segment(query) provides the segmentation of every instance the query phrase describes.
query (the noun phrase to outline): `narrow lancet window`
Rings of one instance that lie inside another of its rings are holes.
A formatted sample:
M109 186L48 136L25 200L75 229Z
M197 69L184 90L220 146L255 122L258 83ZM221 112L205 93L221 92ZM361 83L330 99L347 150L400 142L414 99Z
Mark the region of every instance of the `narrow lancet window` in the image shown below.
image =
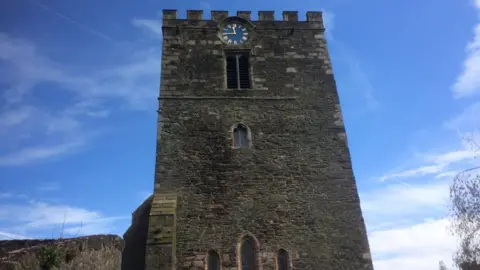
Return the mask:
M208 254L207 269L210 270L220 270L220 258L217 252L216 252L212 250Z
M248 237L243 240L241 248L241 261L242 265L241 269L244 270L256 270L256 253L254 240L250 237Z
M278 251L277 258L277 262L278 270L289 270L289 258L287 250L281 249Z
M242 124L238 124L233 130L233 144L234 148L248 148L249 146L249 135L248 128Z

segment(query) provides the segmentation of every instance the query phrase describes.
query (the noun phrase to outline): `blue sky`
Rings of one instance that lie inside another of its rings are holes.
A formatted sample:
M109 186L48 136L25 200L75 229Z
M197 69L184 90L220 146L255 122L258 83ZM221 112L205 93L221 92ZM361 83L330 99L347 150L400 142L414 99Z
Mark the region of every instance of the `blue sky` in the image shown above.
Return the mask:
M130 213L152 192L156 131L156 115L161 53L161 10L165 8L179 9L179 16L184 17L187 9L203 9L208 19L210 10L252 10L254 20L258 10L275 10L279 20L283 10L298 10L302 20L307 10L324 10L330 52L341 99L348 138L376 269L421 270L438 269L439 259L450 264L455 241L446 231L447 221L448 185L456 171L473 166L475 154L465 138L480 139L480 1L454 0L355 1L351 0L300 1L177 1L178 4L165 5L160 1L115 1L5 0L0 2L0 238L58 237L65 222L64 236L104 233L123 234L130 222Z

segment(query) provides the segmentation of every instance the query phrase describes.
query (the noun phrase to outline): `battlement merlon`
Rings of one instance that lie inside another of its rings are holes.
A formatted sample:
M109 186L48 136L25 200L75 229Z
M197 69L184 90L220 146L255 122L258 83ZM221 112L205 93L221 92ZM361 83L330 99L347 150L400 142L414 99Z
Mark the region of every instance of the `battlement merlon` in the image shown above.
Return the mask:
M236 16L248 20L258 28L273 28L280 29L284 28L295 29L316 30L325 31L321 11L306 11L306 21L299 21L298 11L282 11L282 20L276 20L274 11L258 11L258 20L252 20L250 11L237 11L235 15L231 14L227 11L211 11L211 15L210 18L204 18L203 14L203 10L186 10L186 18L179 18L177 10L169 9L163 9L163 27L203 28L217 28L219 22L230 16Z

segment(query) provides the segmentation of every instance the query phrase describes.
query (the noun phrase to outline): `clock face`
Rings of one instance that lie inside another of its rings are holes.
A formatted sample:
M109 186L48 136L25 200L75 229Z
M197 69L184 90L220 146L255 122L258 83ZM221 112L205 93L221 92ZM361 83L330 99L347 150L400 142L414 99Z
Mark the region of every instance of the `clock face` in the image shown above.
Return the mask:
M223 41L229 44L241 44L245 43L248 39L248 34L249 36L248 30L246 27L239 23L229 23L223 26L221 33L221 37Z

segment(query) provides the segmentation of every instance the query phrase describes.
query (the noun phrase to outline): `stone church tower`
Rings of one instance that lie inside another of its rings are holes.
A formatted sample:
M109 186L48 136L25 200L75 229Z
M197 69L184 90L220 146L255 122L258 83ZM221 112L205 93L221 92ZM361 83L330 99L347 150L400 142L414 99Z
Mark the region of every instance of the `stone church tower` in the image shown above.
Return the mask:
M340 105L325 37L321 12L307 12L305 21L299 21L298 12L284 11L282 20L276 20L272 11L259 11L257 21L252 21L250 12L242 11L233 16L223 11L213 11L209 20L203 18L202 11L188 9L186 18L178 18L176 10L163 10L163 47L154 194L133 213L132 225L124 235L126 243L123 259L123 270L170 270L174 269L237 270L319 270L324 269L369 270L373 269L366 232L350 158Z

